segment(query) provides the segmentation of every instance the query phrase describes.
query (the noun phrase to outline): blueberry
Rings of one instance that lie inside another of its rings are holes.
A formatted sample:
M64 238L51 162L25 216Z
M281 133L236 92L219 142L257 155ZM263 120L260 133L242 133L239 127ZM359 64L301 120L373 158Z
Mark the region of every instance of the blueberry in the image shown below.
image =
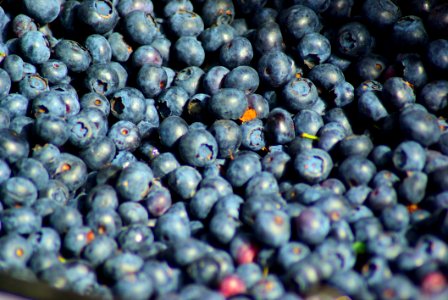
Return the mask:
M143 45L147 45L151 43L155 38L157 34L158 30L158 25L155 20L153 16L149 13L139 10L134 10L126 15L123 21L124 29L126 33L135 43Z
M209 53L212 52L217 52L223 45L228 43L232 41L237 34L232 23L232 27L228 24L220 24L207 28L203 31L201 33L199 37L205 51ZM230 60L233 58L226 57ZM250 44L250 50L252 47Z
M251 42L247 38L243 37L235 37L235 38L221 46L220 51L219 58L222 65L230 69L241 66L249 65L253 57L253 51Z
M209 108L214 115L218 118L223 119L237 119L241 117L245 111L247 107L247 100L245 96L244 92L237 89L231 88L225 88L220 90L215 94L211 98L209 102Z
M321 29L322 25L319 20L318 16L312 9L308 7L303 5L298 4L290 7L282 12L279 16L280 24L284 26L286 31L291 37L293 41L297 42L305 35L309 33L317 32Z
M362 12L365 17L371 24L375 26L379 29L384 29L389 26L395 23L401 15L400 9L393 1L385 0L368 0L363 4L362 8Z
M448 40L444 39L437 39L439 40L434 40L430 42L427 49L426 54L429 64L436 72L440 72L442 74L446 74L448 69Z
M187 91L183 88L179 86L171 86L162 92L157 99L156 104L158 111L162 118L166 118L172 116L181 116L184 111L187 102L189 98Z
M336 42L336 47L340 54L351 58L358 57L369 53L374 43L371 35L367 28L363 24L356 22L351 22L344 25L338 30ZM377 0L372 0L375 2Z
M275 50L283 50L285 47L281 30L279 24L273 22L271 23L266 23L261 26L256 30L254 40L254 47L258 52L262 54Z
M95 33L102 34L108 32L114 28L118 21L119 16L117 11L115 7L111 1L105 0L88 0L82 2L77 10L78 19L91 31Z
M117 180L116 188L119 195L126 201L139 201L143 199L149 192L149 190L153 176L152 170L145 164L140 162L136 162L128 165L120 174Z
M205 25L209 27L214 24L231 24L235 15L235 10L234 6L233 1L225 0L205 0L202 9L202 14Z
M21 137L14 131L7 129L0 129L0 158L5 160L10 163L14 163L23 158L27 157L29 153L29 145L27 141Z
M135 150L138 146L140 142L140 136L136 125L128 121L119 121L111 126L108 133L108 137L114 142L118 150Z
M116 8L120 15L124 16L131 12L135 10L142 10L147 13L153 13L154 6L151 0L122 0L124 1L119 1L117 5L116 3Z
M42 217L34 212L33 208L27 207L23 207L19 206L12 208L7 209L1 212L2 224L2 229L7 233L15 233L23 235L28 235L39 230L42 225Z
M178 10L170 16L168 21L170 28L173 33L179 37L190 36L198 36L204 29L204 23L201 16L192 11L184 10Z
M125 38L123 35L118 32L112 32L108 37L108 42L110 46L112 55L112 58L118 62L127 62L128 60L131 56L133 52L133 49L129 43Z
M92 57L92 63L107 63L111 61L112 55L112 50L111 46L108 41L105 37L99 34L93 34L88 36L85 42L85 46L89 51Z
M261 164L259 160L255 156L249 155L243 155L237 157L229 163L227 170L226 177L229 182L235 187L239 187L245 184L249 179L253 177L254 174L261 171Z
M9 266L25 266L32 254L32 248L30 243L26 239L19 235L10 233L12 234L3 235L0 239L1 240L0 247L0 256L1 260L5 262Z
M93 64L88 68L86 72L86 76L84 80L84 84L89 91L92 92L107 96L115 91L119 88L119 82L120 78L118 72L113 68L111 63L107 64Z
M188 166L182 166L172 171L168 176L168 183L172 190L177 194L183 199L188 199L192 198L195 194L198 186L202 178L200 174L197 170L192 167Z
M87 70L92 60L88 50L75 41L63 39L56 45L54 49L55 57L65 63L70 71L77 73L83 72Z
M285 103L287 107L294 111L298 111L303 109L307 109L311 108L313 104L317 101L317 91L316 87L312 81L306 78L294 78L286 84L283 88L283 95Z
M195 37L189 36L183 36L178 39L174 45L174 52L178 61L182 64L188 66L195 66L199 67L204 63L205 57L205 51L202 45Z
M180 138L188 132L188 125L185 120L177 116L169 116L163 120L160 124L158 131L160 140L162 145L168 148L172 148L176 144Z
M309 33L302 38L297 46L297 53L298 53L302 63L311 69L318 64L324 63L330 56L331 52L331 48L330 41L324 36L318 33Z
M279 108L274 108L269 114L266 121L265 126L265 130L267 138L271 140L274 144L285 144L292 141L295 136L294 123L291 117L290 113L283 109Z
M166 213L158 218L156 226L154 230L155 235L158 240L164 242L175 242L187 239L191 236L190 228L188 222L175 214Z
M37 26L35 22L32 18L25 14L17 14L12 21L11 28L12 26L12 30L15 35L16 36L20 38L21 36L27 32L32 31L37 31Z
M204 75L203 82L204 89L208 94L212 95L218 92L221 87L224 78L230 71L230 70L222 66L217 66L210 68L206 74Z
M290 222L287 214L281 211L260 211L256 216L255 221L253 225L254 231L257 236L263 243L272 247L278 247L288 242L291 234Z
M425 112L421 110L405 110L400 113L399 120L399 124L401 131L406 138L413 140L419 143L424 146L428 146L437 142L439 139L441 132L438 127L436 119L434 115Z
M207 130L200 129L196 130L191 130L184 135L180 138L179 143L178 150L181 157L185 162L193 166L200 167L206 166L211 163L216 159L218 152L218 148L217 143L214 137Z
M190 97L198 93L199 89L201 85L204 72L201 68L192 66L193 67L188 67L178 72L173 82L173 85L181 87L187 92Z
M6 56L3 63L3 69L7 72L9 76L11 81L14 82L20 81L22 79L24 75L24 63L23 59L19 56L15 54L9 54L11 55Z
M352 156L347 158L339 164L339 169L340 179L348 186L357 186L361 185L368 184L375 174L376 172L376 168L374 164L369 160L363 157L359 156Z
M301 178L307 182L312 183L317 183L327 178L333 167L333 162L331 158L328 153L320 149L312 149L311 151L299 153L294 160L294 168L297 173Z

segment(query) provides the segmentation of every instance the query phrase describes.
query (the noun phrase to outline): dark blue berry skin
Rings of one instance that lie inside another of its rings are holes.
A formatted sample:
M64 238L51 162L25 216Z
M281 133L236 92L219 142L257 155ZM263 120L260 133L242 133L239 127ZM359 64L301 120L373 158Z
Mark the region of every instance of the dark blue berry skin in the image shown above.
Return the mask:
M0 162L0 184L1 184L7 180L10 176L11 174L11 170L8 163L1 159Z
M281 30L279 24L274 22L270 23L266 23L261 26L256 30L253 45L255 49L256 49L258 53L262 54L266 53L270 51L277 50L281 51L285 47Z
M132 151L136 149L140 143L140 136L136 125L128 121L119 121L111 126L108 133L108 137L114 142L118 150L127 150Z
M276 211L262 211L257 214L253 225L254 231L257 237L263 243L269 246L274 247L279 247L284 244L288 241L291 235L291 230L289 218L287 214L282 211L278 210Z
M190 238L191 233L188 220L186 220L179 216L175 214L171 213L166 213L158 218L156 226L154 230L154 233L158 241L166 242L175 242L183 240Z
M234 195L233 190L231 185L227 180L222 177L218 175L211 175L207 177L206 177L201 181L200 188L211 188L218 192L219 197L220 199L224 197Z
M118 62L127 62L131 56L132 55L133 49L123 35L118 32L112 32L108 37L108 42L111 48L112 55L112 59L113 59Z
M261 195L279 194L279 188L276 180L274 176L267 172L259 172L254 175L247 183L245 190L246 197Z
M188 164L197 167L203 167L212 163L216 158L218 154L218 146L216 141L212 134L206 130L202 129L195 130L191 130L184 135L180 138L179 143L178 150L181 158Z
M418 102L425 106L429 111L434 112L438 112L445 108L448 104L448 100L446 100L448 93L448 81L444 80L436 80L438 81L433 81L423 86L419 94L418 98Z
M95 237L95 239L85 246L82 252L82 258L87 260L94 267L98 266L103 263L114 254L118 247L116 241L112 238L105 235L100 235Z
M319 90L328 92L335 88L336 85L340 83L345 81L344 73L337 66L327 63L322 63L324 64L317 65L308 73L308 77L316 86Z
M312 149L309 151L300 153L295 157L294 162L294 168L297 173L300 177L302 179L309 183L317 183L327 178L333 167L333 162L331 158L327 152L320 149Z
M244 185L248 181L257 173L261 171L261 164L258 158L255 156L249 154L247 155L242 155L237 157L229 163L227 170L226 175L227 180L231 183L233 187L240 187Z
M273 88L281 86L293 78L295 69L293 60L289 57L283 52L278 50L274 50L269 52L264 53L262 57L258 60L258 73L262 82L267 84Z
M201 15L203 19L206 26L209 27L215 24L231 24L235 15L235 9L233 1L225 0L205 0L202 9L202 13Z
M154 283L154 288L156 293L160 295L166 295L167 293L176 291L179 287L182 281L182 274L180 270L172 267L165 262L161 262L156 260L150 260L146 261L143 267L143 272L147 274Z
M186 66L200 66L204 63L205 57L205 51L200 42L194 37L189 36L185 36L178 39L175 44L173 48L176 59L182 64Z
M236 37L223 45L220 49L219 58L222 65L227 68L232 69L239 66L249 65L253 57L253 50L251 42L247 38L243 37Z
M190 201L189 205L189 209L192 216L196 218L201 220L207 218L211 211L214 205L218 200L219 195L214 189L206 187L202 188L201 187Z
M15 266L24 267L30 258L33 252L32 248L31 243L21 236L20 235L11 233L12 234L3 235L0 239L0 257L1 261L6 263L7 266ZM18 253L22 253L21 255L17 255Z
M374 122L378 121L388 116L388 112L384 106L376 93L370 91L362 94L358 100L358 110L362 115L366 117L370 120Z
M92 59L92 63L107 63L111 61L112 57L112 49L107 39L103 36L99 34L93 34L88 36L85 42L85 46L89 51L91 55Z
M118 233L117 238L120 248L127 252L138 253L142 248L146 247L154 242L154 236L150 228L146 225L147 221L144 223L136 224L132 224L124 228ZM132 203L134 205L138 203ZM145 209L142 207L143 211Z
M172 201L171 195L169 190L165 188L152 188L144 200L145 200L145 206L151 216L158 217L162 215L171 207Z
M115 7L111 1L105 0L88 0L81 3L77 10L77 14L78 18L86 28L90 31L94 33L100 34L104 34L108 32L114 28L118 21L119 17L118 13Z
M187 91L183 88L179 86L173 86L168 88L161 93L157 99L156 104L158 111L162 118L166 118L172 116L181 116L183 112L187 102L189 98Z
M116 8L119 13L122 17L135 10L141 10L147 13L153 13L154 6L151 0L137 0L139 1L131 0L122 0L124 1L119 1L117 5L116 3ZM116 1L112 2L115 3Z
M204 91L209 94L212 95L218 92L222 85L224 77L230 72L230 70L222 66L216 66L211 68L210 68L203 78L203 83Z
M86 71L91 63L91 57L88 50L75 41L71 40L62 39L54 48L55 58L60 60L66 64L68 69L73 72L78 73Z
M368 184L375 174L376 172L376 168L374 164L369 160L363 157L359 156L353 156L345 159L339 166L339 170L340 178L348 187Z
M324 36L318 33L309 33L304 36L300 41L297 46L296 50L301 60L301 63L305 65L311 69L318 64L324 63L330 56L331 52L331 48L330 41Z
M60 262L56 251L49 251L41 250L43 251L35 250L34 250L29 262L30 269L36 274L39 274L45 270L59 264Z
M212 96L209 102L209 108L216 117L220 119L239 119L243 114L245 112L248 105L246 97L243 91L237 89L231 88L225 88L220 90Z
M158 131L160 140L162 145L168 148L172 148L176 144L180 138L188 132L188 125L185 120L177 116L169 116L162 121L159 127Z
M277 256L277 263L281 266L283 270L287 271L293 264L302 260L306 258L310 252L310 248L306 245L302 243L298 242L290 242L280 247Z
M237 152L238 149L242 142L242 131L240 127L234 122L230 120L216 120L212 125L209 130L216 140L218 147L218 157L222 158L226 158Z
M51 227L56 230L60 234L68 232L70 228L76 228L82 226L83 222L82 221L82 215L77 209L69 207L60 206L51 214L49 219Z
M363 81L372 80L378 80L381 75L386 71L387 65L387 60L383 56L376 54L370 53L366 55L359 58L353 66L353 76L356 76L356 78Z
M285 85L282 93L286 106L290 109L294 111L298 111L304 109L311 109L312 105L316 103L318 96L316 87L312 81L306 78L294 78Z
M20 81L23 77L24 76L24 72L23 67L24 69L24 63L23 59L19 56L15 54L11 54L7 56L6 56L3 63L2 67L8 74L12 82L16 82Z
M116 148L113 140L107 137L105 137L97 140L87 147L79 154L86 164L87 167L93 170L98 170L110 163L115 156L116 152Z
M448 71L448 40L444 39L440 39L431 41L427 48L426 55L430 66L434 70L442 75L446 75Z
M392 1L388 0L369 0L364 2L362 9L363 16L367 19L367 21L377 28L380 29L384 29L392 25L400 18L401 14L400 8Z
M146 211L144 206L139 203L135 202L126 202L121 204L118 208L118 213L119 213L124 225L141 224L147 224L149 219L148 214L148 212Z
M414 49L419 51L423 46L427 44L429 37L424 25L422 19L416 16L409 15L403 17L399 19L393 24L392 33L392 39L398 49L402 50L406 50L406 52L410 52Z
M198 90L201 85L204 72L201 68L192 66L194 67L188 67L178 72L177 73L173 83L174 86L178 86L183 88L187 92L190 97L197 94Z
M29 178L16 176L8 179L2 184L0 193L2 198L2 203L5 207L9 208L16 207L29 207L35 202L37 198L38 192L36 185ZM48 182L48 176L47 179Z
M416 141L417 142L424 146L428 146L433 144L437 142L440 138L441 132L438 126L437 120L435 116L424 111L420 110L407 110L401 112L399 118L399 124L401 131L405 138Z
M26 158L19 161L16 165L16 176L23 177L28 179L32 181L38 190L42 189L47 185L49 180L49 176L47 171L42 163L35 159L31 158Z
M163 9L164 14L167 18L168 17L181 10L189 11L193 11L193 5L191 1L187 0L178 0L176 1L165 1L166 3Z
M321 127L325 124L324 123L321 115L316 112L312 110L307 109L303 109L298 112L293 118L294 126L297 137L304 133L312 135L316 135Z
M179 162L173 154L169 152L165 152L157 156L151 161L150 165L153 172L155 178L162 178L180 166Z
M104 275L113 280L118 280L126 275L138 272L142 268L144 263L143 259L136 255L128 252L118 253L110 257L105 261L103 269Z
M32 99L41 93L49 90L48 81L44 78L42 77L38 74L27 74L19 83L19 92L24 96L30 99ZM6 96L1 93L0 94L2 96ZM6 81L3 80L4 85ZM0 72L0 76L2 73L4 72ZM3 73L7 74L6 72Z
M192 11L184 10L179 10L172 14L169 19L168 22L170 29L176 36L181 37L189 36L196 37L204 30L204 23L201 16Z
M246 264L242 264L237 267L236 271L236 275L243 280L247 288L250 288L261 279L263 275L261 269L259 265L255 263L248 263ZM287 245L283 246L287 248Z
M40 64L46 62L50 57L51 52L49 44L44 34L38 31L29 31L24 34L20 37L19 42L20 47L22 54L27 61L33 64Z
M1 98L0 99L0 103L1 107L7 111L11 120L18 116L25 116L27 112L28 108L29 101L27 98L20 94L16 93L11 93L6 96Z
M72 257L79 257L86 245L90 242L87 237L89 233L92 234L92 230L88 227L83 226L78 228L73 227L65 234L62 245L63 247L63 251Z
M28 142L21 137L15 132L11 130L7 129L0 129L0 158L5 160L10 163L14 163L19 160L28 156L29 150L29 146Z
M144 163L140 162L136 162L131 164L121 172L117 180L116 187L118 193L124 201L140 201L148 194L151 182L153 178L153 174L151 169Z
M35 133L42 141L49 142L55 145L59 146L64 145L69 138L70 135L69 128L66 121L59 117L52 115L41 115L36 119L34 127Z
M351 205L355 207L363 204L367 198L369 193L371 192L371 188L365 185L357 185L359 186L350 187L352 188L348 189L344 196L346 196L345 197L349 203Z
M88 210L92 210L104 208L109 208L116 209L118 206L118 198L117 193L114 188L110 185L104 184L99 184L90 190L85 200L85 208Z
M393 153L392 157L392 161L396 169L403 172L410 171L421 171L423 168L425 163L426 155L425 151L422 146L418 143L413 141L404 141L397 146Z
M6 209L1 212L2 226L2 230L6 233L15 233L23 235L27 235L37 231L41 228L42 224L42 217L34 212L33 208L27 207L17 207L13 208Z
M267 137L272 143L277 144L285 144L291 142L295 137L295 132L294 123L291 116L289 112L281 108L276 108L270 112L265 123L265 132Z
M171 172L168 176L168 183L172 190L177 194L183 199L188 199L192 198L195 194L198 186L202 178L200 174L197 170L192 167L188 166L182 166Z
M373 144L370 138L366 135L351 135L346 137L339 143L338 148L340 154L345 157L348 157L356 155L359 156L368 157L369 153L373 150Z
M381 213L381 219L385 229L395 231L401 231L405 229L409 225L410 219L409 213L406 207L400 204L396 204L396 205L385 208Z
M27 15L23 14L19 14L14 17L14 18L11 23L11 28L15 36L19 37L19 38L25 33L29 31L37 31L37 26L34 20Z
M303 5L297 4L299 5L294 5L282 12L279 16L280 25L285 26L285 30L288 34L295 42L299 42L301 38L305 35L309 33L317 32L321 29L322 25L316 13L310 8Z
M239 66L230 71L226 76L223 81L223 88L232 88L242 90L246 95L254 93L257 89L259 85L259 77L257 71L251 67L247 66Z
M248 107L249 108L254 110L258 119L264 119L268 116L270 109L269 104L266 98L259 94L249 94L251 95L247 95Z
M23 3L26 13L42 25L50 23L56 19L60 11L60 3L55 0L48 1L40 0L36 1L26 0Z
M101 209L92 210L87 214L86 219L86 224L94 231L95 235L106 235L111 237L115 237L118 233L122 227L122 221L120 217L116 211L110 208L99 208Z
M402 78L396 77L392 77L385 81L383 86L382 93L382 98L386 106L390 107L394 110L399 110L415 102L416 98L412 87L406 82Z
M400 198L410 203L419 203L424 199L428 181L428 177L426 173L420 172L411 172L411 174L404 178L401 183L398 187L397 191Z
M223 244L228 244L232 240L235 235L240 224L235 218L225 212L219 212L214 214L213 215L209 223L210 229L210 234L218 241Z
M136 82L138 87L145 97L150 98L156 97L158 95L164 90L167 84L168 77L164 69L160 67L149 65L151 64L145 64L138 72Z
M123 21L124 29L127 35L133 41L138 44L143 45L149 45L154 40L158 33L158 25L152 15L140 10L136 10L129 13L125 16Z
M133 299L140 300L149 299L153 293L154 289L152 281L149 276L142 272L138 272L133 274L127 274L122 277L116 281L112 288L113 293L122 299Z
M202 44L205 51L209 53L217 52L223 45L228 43L232 41L237 34L236 30L231 26L228 24L222 24L213 26L206 29L200 34L199 38ZM250 45L250 49L252 50L252 45Z
M263 122L259 119L255 119L245 122L240 126L241 130L241 144L243 147L253 151L258 151L264 148L266 145ZM236 151L229 150L231 153Z
M84 83L87 89L91 92L94 92L106 96L116 91L119 87L119 82L120 78L116 70L112 68L112 64L92 64L86 72L86 76L84 80Z
M374 211L380 211L389 206L391 206L397 203L397 194L394 188L390 186L386 185L380 185L372 190L367 200L367 205Z
M207 116L207 104L210 98L211 97L207 94L199 93L200 94L193 95L188 101L186 105L186 109L188 116L191 120L192 121L201 122L205 122L209 121L209 116Z
M135 124L139 122L144 119L145 106L144 95L137 89L128 87L126 88L120 89L113 93L110 100L111 106L111 112L113 116L120 120L124 120L129 121Z
M337 36L335 48L338 50L341 55L351 58L355 58L369 53L374 43L373 39L367 28L363 24L356 22L351 22L342 26L339 30Z
M67 153L62 153L59 158L55 166L54 172L49 171L53 178L60 181L65 184L70 191L74 191L83 186L87 179L87 168L84 162L78 157L74 155Z

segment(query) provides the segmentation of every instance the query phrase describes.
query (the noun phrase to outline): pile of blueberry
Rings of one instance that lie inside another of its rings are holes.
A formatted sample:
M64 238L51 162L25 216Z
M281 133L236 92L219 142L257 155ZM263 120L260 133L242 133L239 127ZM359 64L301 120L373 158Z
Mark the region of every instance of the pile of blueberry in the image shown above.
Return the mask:
M106 299L204 299L213 300L304 299L324 286L353 299L448 299L448 109L448 2L431 0L3 0L0 9L0 271L27 281L42 281L54 287Z

